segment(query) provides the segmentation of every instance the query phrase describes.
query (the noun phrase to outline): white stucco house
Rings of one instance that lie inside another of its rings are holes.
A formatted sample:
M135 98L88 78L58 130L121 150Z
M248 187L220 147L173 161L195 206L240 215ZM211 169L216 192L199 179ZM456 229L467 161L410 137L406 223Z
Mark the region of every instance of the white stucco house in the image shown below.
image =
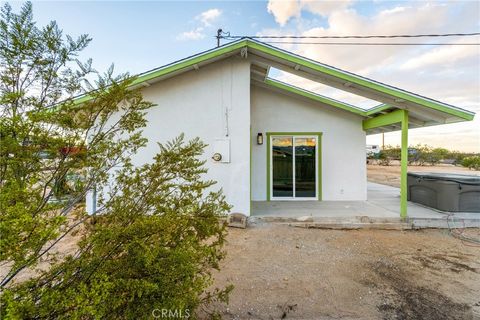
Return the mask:
M204 155L207 162L208 178L218 181L217 188L223 188L228 202L233 206L232 211L250 215L252 201L330 201L367 200L366 161L366 134L402 130L402 215L406 216L406 197L407 143L408 129L471 120L475 117L472 112L344 71L251 39L241 39L236 41L141 74L133 86L141 87L145 99L157 104L147 112L148 125L143 130L149 144L134 156L133 163L140 164L150 161L157 151L157 142L166 142L182 133L188 138L200 137L208 146ZM270 78L269 71L271 67L285 71L323 84L377 101L379 105L367 110L311 92ZM88 207L92 208L92 199L87 199Z

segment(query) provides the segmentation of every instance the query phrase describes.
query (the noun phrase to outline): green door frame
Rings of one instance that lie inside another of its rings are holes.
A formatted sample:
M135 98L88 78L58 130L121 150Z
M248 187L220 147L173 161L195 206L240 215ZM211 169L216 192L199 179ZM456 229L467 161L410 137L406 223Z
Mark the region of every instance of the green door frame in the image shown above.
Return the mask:
M317 179L318 183L318 195L317 200L320 201L322 200L322 138L323 132L266 132L267 148L266 168L267 172L267 201L271 201L271 158L271 136L317 136L318 152L318 157L317 161L318 171L317 173L318 175Z
M407 219L407 181L408 159L408 127L409 119L408 110L399 109L389 113L380 115L376 117L364 120L363 123L363 130L367 130L397 123L401 123L401 177L400 200L400 215L402 219Z

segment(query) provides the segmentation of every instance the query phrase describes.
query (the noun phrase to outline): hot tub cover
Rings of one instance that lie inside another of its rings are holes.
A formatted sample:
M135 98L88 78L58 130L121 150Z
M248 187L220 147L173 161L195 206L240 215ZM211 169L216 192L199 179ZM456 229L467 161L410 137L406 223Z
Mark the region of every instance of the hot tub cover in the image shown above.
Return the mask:
M437 180L453 182L469 185L480 185L480 176L472 175L461 174L445 173L441 173L419 172L409 172L408 175L419 179L426 180Z

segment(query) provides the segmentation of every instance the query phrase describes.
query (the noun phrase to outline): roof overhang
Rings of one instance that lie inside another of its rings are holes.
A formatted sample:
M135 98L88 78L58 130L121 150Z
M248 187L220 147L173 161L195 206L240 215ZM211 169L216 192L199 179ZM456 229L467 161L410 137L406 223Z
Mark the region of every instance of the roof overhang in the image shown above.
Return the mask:
M400 109L409 111L409 126L413 128L473 120L475 113L429 98L336 68L251 39L241 39L230 43L143 73L138 75L133 83L132 88L147 86L157 82L191 70L197 70L208 64L237 55L248 59L251 63L251 83L314 101L321 104L351 112L368 119ZM268 73L270 66L326 85L370 99L381 102L378 106L368 109L363 109L340 101L325 97L310 91L268 78ZM367 134L371 134L399 130L401 126L395 125L388 126L367 130ZM88 94L74 99L76 105L92 99Z

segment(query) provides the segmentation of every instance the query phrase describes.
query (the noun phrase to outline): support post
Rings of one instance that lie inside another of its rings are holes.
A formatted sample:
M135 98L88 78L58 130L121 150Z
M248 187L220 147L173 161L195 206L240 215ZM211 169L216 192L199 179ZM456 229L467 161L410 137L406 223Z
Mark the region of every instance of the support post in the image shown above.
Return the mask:
M401 123L401 179L400 202L400 215L402 219L407 219L407 194L408 190L407 181L408 159L408 127L409 119L407 110L403 110L403 115Z
M408 133L409 117L408 110L400 109L394 111L364 120L362 124L364 131L398 123L401 123L401 171L400 200L400 215L401 219L407 219L407 194L408 190L407 181L408 157Z

